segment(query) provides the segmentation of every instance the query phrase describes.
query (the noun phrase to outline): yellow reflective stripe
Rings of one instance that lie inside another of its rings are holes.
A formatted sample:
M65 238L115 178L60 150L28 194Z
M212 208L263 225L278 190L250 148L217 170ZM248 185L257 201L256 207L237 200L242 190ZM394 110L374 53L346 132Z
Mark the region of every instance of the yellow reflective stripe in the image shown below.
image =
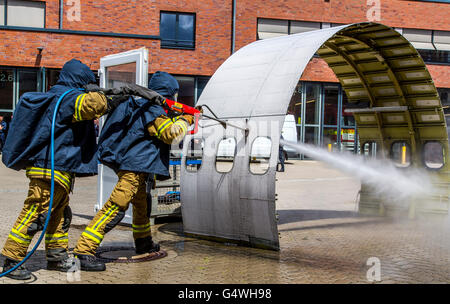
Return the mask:
M17 228L18 231L21 230L22 227L28 223L30 219L35 213L37 209L37 205L35 204L34 204L27 213L25 217L23 218L21 222Z
M105 214L97 221L93 227L93 230L96 231L97 231L100 226L101 228L101 226L118 208L118 206L116 205L112 206L111 206Z
M9 235L9 239L10 238L19 243L28 245L29 244L32 242L28 240L24 240L20 238L19 237L14 235L11 232Z
M81 120L79 119L78 110L78 105L81 98L84 94L80 94L77 98L75 104L74 110L75 120L77 121Z
M59 176L55 174L55 178L59 181L65 186L69 189L70 189L70 183L63 179ZM28 172L26 173L35 174L41 174L47 177L51 177L51 173L41 172L33 171Z
M92 233L100 238L104 238L102 237L104 236L97 231L92 229L93 228L86 227L85 231L91 232Z
M158 138L160 137L162 133L165 129L173 124L173 123L171 119L167 119L167 121L166 119L162 125L158 128L157 133Z
M81 108L84 100L87 94L85 93L80 95L79 95L76 100L75 105L75 119L76 121L80 121L82 120L81 113Z
M53 238L68 237L68 233L59 234L61 233L56 233L54 234L45 234L45 237L48 238Z
M132 225L133 231L134 232L145 232L150 231L150 225L151 227L150 223L146 223L148 224L138 225L134 225L134 224Z
M69 173L63 171L55 170L54 169L55 174L60 176L65 179L69 182L71 181L72 177L73 176ZM35 167L30 167L26 169L29 170L40 171L44 171L51 174L51 169Z
M51 243L58 243L62 242L63 243L68 242L68 233L60 234L61 233L58 233L54 234L45 234L45 242L46 244Z
M149 227L145 228L137 229L133 229L134 234L135 233L138 233L147 232L151 230L151 228Z
M68 174L61 171L54 171L55 175L55 178L59 181L69 189L71 188L71 176ZM51 177L51 169L33 167L32 168L28 168L26 172L27 175L34 175L32 174L42 175L47 177Z
M148 224L138 225L132 224L132 227L135 228L142 228L150 226L150 223L146 223Z
M97 236L93 235L90 231L86 231L86 229L82 234L82 235L87 237L97 243L100 244L102 240L102 237L100 240Z
M12 229L11 232L12 233L21 237L22 238L26 239L31 241L32 240L32 236L26 235L20 232L16 229Z

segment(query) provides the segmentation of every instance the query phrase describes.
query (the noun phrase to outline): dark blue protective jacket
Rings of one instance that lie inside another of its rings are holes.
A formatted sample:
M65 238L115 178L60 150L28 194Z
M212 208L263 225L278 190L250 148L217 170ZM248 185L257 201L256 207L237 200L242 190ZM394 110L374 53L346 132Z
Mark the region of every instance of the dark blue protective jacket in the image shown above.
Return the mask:
M143 172L165 176L169 176L168 168L169 164L169 160L170 146L164 143L155 137L150 135L146 127L158 117L166 114L162 107L142 98L137 99L131 98L127 101L122 103L109 115L102 129L99 141L99 158L100 162L110 167L117 172L119 170L124 170L136 172Z
M23 94L16 107L2 155L2 161L7 167L18 170L31 166L43 168L50 168L50 142L52 118L56 103L59 97L68 90L75 89L63 98L56 117L55 134L55 170L81 174L90 174L97 173L97 160L96 155L97 149L94 125L93 121L72 122L76 98L84 92L79 88L89 83L95 83L95 76L89 67L77 60L73 59L66 63L61 71L58 82L46 93L35 92Z
M169 166L170 146L161 141L157 138L150 135L147 129L148 125L158 117L166 114L163 108L145 99L138 99L130 98L127 102L121 103L108 117L103 127L99 140L99 159L103 164L107 165L116 171L120 170L124 170L136 172L142 172L159 175L161 179L170 175L168 170ZM153 76L149 83L149 88L155 91L164 97L171 98L178 92L179 87L178 83L174 77L167 73L158 71Z

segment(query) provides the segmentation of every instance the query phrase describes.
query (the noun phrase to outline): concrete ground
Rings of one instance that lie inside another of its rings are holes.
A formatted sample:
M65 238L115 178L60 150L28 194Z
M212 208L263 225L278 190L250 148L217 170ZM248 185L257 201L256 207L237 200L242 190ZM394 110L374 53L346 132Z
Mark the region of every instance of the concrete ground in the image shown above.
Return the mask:
M169 254L166 258L140 263L108 263L106 272L100 273L81 272L80 277L68 276L64 273L47 271L42 244L26 265L34 274L33 278L25 283L198 283L368 283L372 281L383 283L450 283L450 244L448 221L394 219L390 218L357 216L359 182L319 162L311 161L289 161L286 165L286 172L277 174L277 210L279 217L280 251L276 252L216 243L184 236L181 222L166 222L153 226L153 236ZM11 171L0 164L0 246L4 243L27 194L27 180L22 172ZM94 214L93 208L96 201L97 177L77 178L74 192L71 196L73 219L69 237L71 250L86 225ZM105 237L103 246L132 246L131 227L118 226ZM7 278L0 278L0 284L24 283ZM0 256L0 266L5 259Z

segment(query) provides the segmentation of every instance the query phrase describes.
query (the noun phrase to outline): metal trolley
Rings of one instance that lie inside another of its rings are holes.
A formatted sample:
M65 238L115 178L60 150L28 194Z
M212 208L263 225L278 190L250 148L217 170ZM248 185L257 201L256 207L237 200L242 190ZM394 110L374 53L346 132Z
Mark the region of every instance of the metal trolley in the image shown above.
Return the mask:
M147 184L147 190L148 200L151 204L150 219L151 225L154 225L156 218L172 216L177 217L181 217L180 183L180 169L181 161L178 157L170 160L169 171L171 174L171 178L164 181L155 181L152 177Z
M169 171L171 175L170 179L163 181L156 181L152 178L147 184L147 191L148 199L151 204L150 219L151 225L155 225L155 219L163 217L177 217L181 218L181 209L180 186L180 174L181 158L171 158L169 166ZM188 160L187 165L197 165L201 163L201 160Z

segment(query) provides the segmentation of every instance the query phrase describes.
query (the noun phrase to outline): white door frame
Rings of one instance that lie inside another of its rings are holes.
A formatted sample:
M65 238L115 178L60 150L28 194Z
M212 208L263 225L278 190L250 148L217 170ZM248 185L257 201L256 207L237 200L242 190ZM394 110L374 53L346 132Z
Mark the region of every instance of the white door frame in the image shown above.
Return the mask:
M136 62L136 76L135 83L139 85L147 87L148 83L148 49L144 48L139 48L141 49L131 50L126 52L109 55L101 58L100 61L100 68L98 72L100 79L100 87L104 87L108 84L106 77L106 69L109 67L132 63ZM97 202L94 208L95 212L101 209L109 197L118 179L113 170L99 163L98 168L98 179ZM122 222L129 224L132 222L132 208L129 208ZM99 122L99 131L100 133L106 117L102 117Z

